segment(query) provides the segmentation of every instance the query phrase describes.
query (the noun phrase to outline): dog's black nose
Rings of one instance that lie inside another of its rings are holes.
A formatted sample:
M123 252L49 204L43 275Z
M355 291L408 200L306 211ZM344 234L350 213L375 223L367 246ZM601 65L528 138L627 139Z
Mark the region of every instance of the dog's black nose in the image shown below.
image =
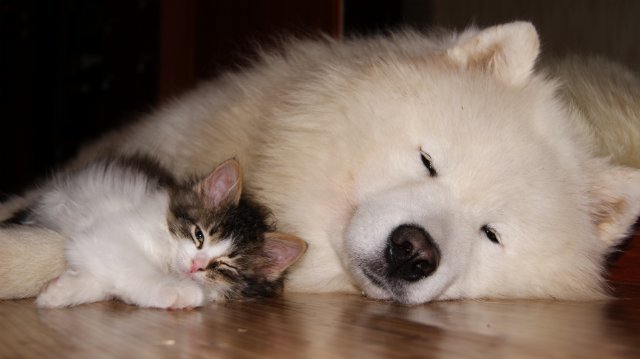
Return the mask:
M391 233L386 254L386 258L388 265L388 275L393 278L401 279L410 282L414 282L430 275L437 269L440 258L440 252L436 244L427 231L418 226L412 225L401 225Z

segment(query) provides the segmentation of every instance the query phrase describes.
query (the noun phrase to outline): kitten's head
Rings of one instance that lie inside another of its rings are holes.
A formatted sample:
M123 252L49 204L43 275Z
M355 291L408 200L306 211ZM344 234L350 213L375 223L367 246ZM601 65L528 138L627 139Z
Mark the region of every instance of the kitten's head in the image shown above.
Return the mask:
M286 269L300 258L306 249L306 243L298 237L274 231L266 209L246 196L241 196L242 188L242 175L239 163L232 159L220 164L213 172L203 179L182 184L172 190L168 218L169 230L178 242L178 250L173 261L174 269L203 285L211 300L269 296L281 291L283 284L283 275Z

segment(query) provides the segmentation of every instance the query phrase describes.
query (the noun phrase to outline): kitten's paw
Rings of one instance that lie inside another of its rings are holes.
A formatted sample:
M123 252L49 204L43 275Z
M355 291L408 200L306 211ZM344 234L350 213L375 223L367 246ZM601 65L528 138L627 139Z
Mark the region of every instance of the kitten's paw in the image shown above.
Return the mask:
M95 278L85 274L85 275L72 270L68 270L59 277L48 283L38 296L36 300L36 305L45 308L55 308L71 306L108 299L108 295L103 289L101 285Z
M157 307L171 309L181 309L198 307L204 304L205 297L202 289L196 284L190 281L181 281L183 282L178 282L171 285L166 285L159 289L159 302Z
M54 308L65 307L71 305L69 296L69 292L63 282L61 286L61 282L59 277L53 280L41 291L36 300L36 306L43 308Z

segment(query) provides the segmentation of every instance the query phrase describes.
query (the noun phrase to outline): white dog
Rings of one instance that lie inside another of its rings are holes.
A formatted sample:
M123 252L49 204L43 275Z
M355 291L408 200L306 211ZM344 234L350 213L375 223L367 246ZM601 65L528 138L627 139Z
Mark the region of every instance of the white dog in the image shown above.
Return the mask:
M585 299L604 297L606 290L603 276L604 258L626 235L640 213L640 172L614 163L638 163L639 152L610 151L616 147L631 148L640 144L640 89L637 79L625 76L623 87L618 82L567 84L559 94L561 83L533 70L540 47L537 33L530 23L517 22L490 28L430 36L407 31L390 36L337 42L330 40L293 42L282 53L266 54L252 68L211 81L121 132L113 133L85 151L73 165L86 162L105 150L151 153L179 174L204 173L221 161L235 155L245 168L247 189L274 211L280 230L295 233L310 243L306 257L292 270L286 288L291 291L318 292L363 292L370 297L417 304L438 299L505 297ZM26 228L4 228L0 233L0 295L7 297L34 295L48 279L60 275L63 238L52 232ZM28 197L4 205L5 215L28 201ZM608 127L625 130L603 134L596 130ZM612 145L626 135L624 145Z

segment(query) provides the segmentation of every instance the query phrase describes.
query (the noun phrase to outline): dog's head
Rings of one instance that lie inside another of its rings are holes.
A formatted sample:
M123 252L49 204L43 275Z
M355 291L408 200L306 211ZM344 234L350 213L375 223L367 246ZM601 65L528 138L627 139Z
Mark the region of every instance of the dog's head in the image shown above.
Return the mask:
M603 160L594 158L588 143L582 140L587 131L556 98L556 84L533 72L538 50L538 36L529 23L514 23L481 30L468 30L421 59L396 53L394 60L374 62L360 81L358 95L351 97L346 116L368 119L361 132L366 134L371 145L356 149L363 160L354 176L354 213L345 230L345 264L367 296L410 303L450 298L509 297L593 298L603 295L603 263L605 255L625 236L640 212L640 171L612 166Z

